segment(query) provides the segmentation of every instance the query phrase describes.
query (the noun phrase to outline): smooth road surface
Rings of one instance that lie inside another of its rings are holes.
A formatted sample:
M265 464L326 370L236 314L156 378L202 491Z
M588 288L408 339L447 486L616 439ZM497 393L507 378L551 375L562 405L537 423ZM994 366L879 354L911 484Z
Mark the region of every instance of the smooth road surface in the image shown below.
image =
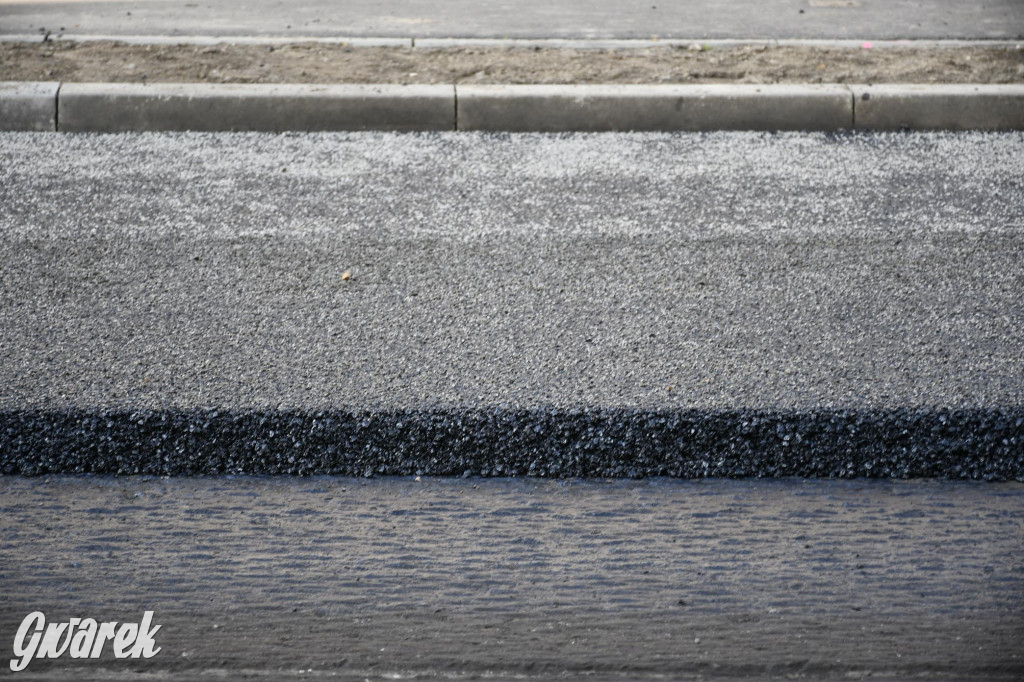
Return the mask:
M3 524L0 572L0 639L6 659L21 618L38 609L54 622L71 617L135 622L152 609L161 653L147 661L89 660L37 660L13 679L333 679L349 681L498 679L677 680L783 679L846 680L1019 680L1024 674L1024 583L1024 487L1021 483L812 481L548 481L517 479L174 478L0 477L0 512Z
M0 34L52 33L138 35L204 35L347 36L437 38L459 37L492 38L650 39L654 37L694 39L747 38L878 39L1016 39L1024 37L1024 4L1016 0L987 0L983 3L958 0L709 0L623 2L616 0L531 0L507 1L445 0L434 2L419 0L314 0L298 3L275 0L198 0L62 1L0 0Z

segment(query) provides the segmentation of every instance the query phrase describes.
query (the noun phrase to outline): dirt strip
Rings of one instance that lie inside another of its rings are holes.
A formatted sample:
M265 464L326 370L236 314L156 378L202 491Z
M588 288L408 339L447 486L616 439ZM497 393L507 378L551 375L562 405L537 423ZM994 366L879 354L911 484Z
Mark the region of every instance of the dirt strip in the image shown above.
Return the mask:
M436 49L387 47L355 47L343 44L301 43L278 46L254 45L133 45L111 42L50 41L43 43L0 43L0 80L56 80L71 82L340 83L881 83L1024 83L1024 48L835 48L792 46L749 46L722 48L699 45L613 50L479 47Z

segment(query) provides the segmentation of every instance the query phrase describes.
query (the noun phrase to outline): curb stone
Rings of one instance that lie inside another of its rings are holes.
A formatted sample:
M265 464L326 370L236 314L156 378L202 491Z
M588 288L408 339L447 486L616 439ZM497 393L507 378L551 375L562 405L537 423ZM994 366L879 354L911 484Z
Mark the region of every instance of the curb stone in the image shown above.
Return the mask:
M58 102L59 128L62 132L214 131L258 131L262 132L356 130L421 131L453 130L455 126L454 90L452 85L375 85L157 84L75 83L63 85Z
M525 132L779 130L839 131L849 130L1024 130L1024 85L748 85L420 85L372 84L319 85L301 84L142 84L106 83L0 82L0 130L82 132L201 131L442 131L461 130Z
M842 85L471 85L456 87L459 103L458 130L532 132L772 130L834 131L853 128L853 112L850 91Z
M0 130L11 131L53 131L57 129L56 110L58 91L61 83L55 82L0 82Z
M856 85L850 87L854 94L855 126L857 130L1024 130L1024 85L982 85L958 84L936 85L883 85L872 86Z

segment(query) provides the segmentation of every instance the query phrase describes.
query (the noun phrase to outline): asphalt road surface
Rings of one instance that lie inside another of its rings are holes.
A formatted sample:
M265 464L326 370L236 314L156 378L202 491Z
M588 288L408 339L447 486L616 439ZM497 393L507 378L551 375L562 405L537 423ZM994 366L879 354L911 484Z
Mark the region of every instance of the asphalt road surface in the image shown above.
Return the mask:
M179 0L33 2L29 0L0 0L0 33L156 35L225 35L527 38L700 38L977 39L1016 39L1024 37L1024 6L1017 0L987 0L983 3L954 0L737 0L688 0L684 2L623 2L616 0L522 0L515 2L460 0L425 2L421 0L317 0L295 3L268 0L183 2Z
M558 481L493 479L195 478L0 477L0 657L8 658L20 620L37 609L52 623L72 617L134 623L152 609L160 653L146 661L102 660L36 660L14 678L37 679L455 679L592 680L725 679L1020 680L1024 673L1024 488L1020 483L848 481Z
M0 136L0 466L5 473L284 473L593 476L936 476L1008 480L1024 478L1024 140L1021 134L768 135L744 134L473 135L451 134L214 135L182 134L113 136L9 134Z

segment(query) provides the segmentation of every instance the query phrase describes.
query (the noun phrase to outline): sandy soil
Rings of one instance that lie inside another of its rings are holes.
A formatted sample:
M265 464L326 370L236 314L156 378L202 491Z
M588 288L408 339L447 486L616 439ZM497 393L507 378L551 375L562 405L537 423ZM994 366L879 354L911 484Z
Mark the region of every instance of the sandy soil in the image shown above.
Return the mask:
M373 47L307 43L273 47L245 45L194 46L130 45L108 42L53 41L44 43L0 43L0 80L57 80L72 82L352 83L776 83L875 83L898 82L929 83L1024 83L1024 50L1017 48L901 48L869 49L753 46L707 49L700 46L618 50L465 47L448 49Z

